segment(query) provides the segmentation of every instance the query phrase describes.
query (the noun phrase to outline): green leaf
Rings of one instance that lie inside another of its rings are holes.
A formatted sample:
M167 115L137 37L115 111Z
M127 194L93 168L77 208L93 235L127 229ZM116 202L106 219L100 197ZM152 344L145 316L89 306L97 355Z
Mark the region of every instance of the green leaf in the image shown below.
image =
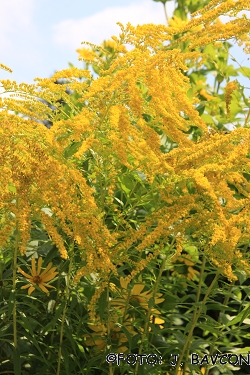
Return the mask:
M53 246L47 254L45 259L44 260L44 265L46 266L58 256L59 258L58 252L58 248L57 250L56 246Z
M73 132L69 131L67 133L63 134L56 138L57 141L63 139L68 138L71 134Z
M246 77L250 77L250 68L248 67L240 67L242 68L238 68L237 71L241 73L242 75Z
M71 353L72 351L73 350L75 354L76 352L76 342L72 334L72 329L69 328L71 327L65 326L64 333L68 340L69 340L71 348Z
M205 107L205 105L203 104L199 104L197 108L196 109L198 112L200 116L204 113Z
M177 298L173 296L169 295L167 295L165 300L163 304L163 310L169 311L175 309L177 302Z
M69 374L69 358L70 358L69 354L70 354L67 349L64 345L64 343L62 343L62 355L65 368L67 374L68 372Z
M184 347L183 346L185 345L186 339L186 335L180 332L173 332L173 334L178 342L180 346Z
M124 192L128 194L133 188L135 183L135 182L132 176L126 175L122 175L124 176L118 177L119 182L121 183L121 187Z
M185 251L189 253L195 262L198 262L199 260L199 252L196 246L188 245L184 245L183 248Z
M188 322L185 328L185 331L184 332L186 333L190 331L192 329L193 323L191 320L190 322Z
M16 189L13 185L9 184L8 186L8 190L13 193L16 193Z
M125 334L128 340L129 346L130 349L132 346L131 334L130 333L124 325L121 327L121 329Z
M242 293L239 287L234 287L236 288L233 288L234 295L236 296L236 300L240 303L241 303L242 297Z
M231 116L235 117L239 112L241 112L242 109L240 105L239 104L238 99L234 98L233 98L231 102L229 107L230 111L230 116L233 117Z
M182 20L186 20L187 17L185 9L181 6L181 7L179 6L175 9L174 14L175 16L182 19Z
M213 333L217 338L218 336L218 328L216 327L214 327L210 324L204 324L203 322L201 323L196 325L196 327L202 329L204 331L208 331L209 333ZM195 340L193 344L195 346L191 349L195 349L197 348L195 344Z
M203 51L203 53L209 55L211 57L215 58L216 56L216 52L212 44L208 44L207 47L206 45Z
M226 324L227 327L235 324L239 323L241 324L249 314L250 312L250 303L248 303L248 305L236 316Z
M93 64L92 63L92 67L95 73L99 75L100 69L97 65Z
M27 296L27 298L26 297L25 302L20 302L19 301L18 306L25 306L26 309L29 308L29 312L32 313L39 313L41 312L39 308L34 304L36 303L31 303L27 302L27 299L31 300L32 300L32 296ZM33 302L34 301L37 299L33 298ZM23 299L23 294L22 297Z
M127 194L129 194L131 190L126 187L123 183L121 183L121 187L123 191Z
M194 95L194 88L193 87L191 88L187 91L187 95L190 100L192 100Z
M227 77L234 76L238 76L237 69L233 67L235 66L232 65L230 65L226 67L224 71L224 72L226 76Z
M244 177L247 181L250 181L250 174L248 173L242 173Z
M68 158L75 154L78 150L82 143L83 142L72 142L64 151L64 157L67 158Z
M250 347L246 347L242 348L239 348L241 349L237 348L231 349L231 352L239 354L245 354L250 352Z
M169 348L169 342L166 342L165 338L163 336L159 335L155 336L154 334L152 341L152 344L157 348Z
M145 121L148 122L151 120L151 116L147 114L143 113L142 116Z
M43 335L49 331L50 329L54 327L58 320L61 314L64 307L64 305L63 303L56 309L54 317L51 320L51 317L47 325L43 327L42 332L41 330L41 335Z
M193 353L197 353L197 351L199 351L202 347L206 347L207 345L207 341L204 339L195 338L192 342L190 346L190 352ZM216 329L213 333L215 333L215 336L218 336L218 330L216 333ZM202 328L202 323L200 327Z
M204 121L206 124L212 124L213 126L214 122L213 117L211 115L203 113L201 116L201 117Z
M224 311L226 308L227 310L230 309L221 303L217 302L215 303L208 303L206 304L207 310L211 310ZM212 319L210 316L209 319Z
M42 357L44 362L47 363L47 362L41 349L37 341L36 336L33 331L31 324L29 323L29 319L23 314L20 315L20 321L18 318L17 322L26 329L24 334L27 339L34 345L39 352Z
M234 272L236 276L237 276L240 283L241 286L247 278L247 275L245 271L243 270L235 270Z
M154 306L154 299L155 298L151 297L148 302L148 307L151 308Z

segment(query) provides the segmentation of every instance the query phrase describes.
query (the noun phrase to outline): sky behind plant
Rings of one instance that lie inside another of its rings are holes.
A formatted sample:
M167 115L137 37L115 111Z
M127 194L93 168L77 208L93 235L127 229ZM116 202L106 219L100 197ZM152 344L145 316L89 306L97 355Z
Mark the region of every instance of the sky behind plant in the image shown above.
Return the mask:
M31 83L35 77L50 77L54 72L68 67L68 61L81 68L83 63L78 61L76 49L81 47L81 42L85 40L100 45L104 39L109 39L113 35L119 35L120 29L116 22L126 23L130 21L132 25L147 23L166 23L162 3L149 0L107 0L103 1L97 0L52 0L10 0L1 2L0 11L0 49L1 53L0 62L13 69L13 74L0 70L0 79L16 80L18 84L22 82ZM245 66L249 66L249 57L243 53L239 47L233 47L233 56ZM174 5L172 1L167 3L168 16L172 16ZM250 87L249 80L242 78L240 82Z

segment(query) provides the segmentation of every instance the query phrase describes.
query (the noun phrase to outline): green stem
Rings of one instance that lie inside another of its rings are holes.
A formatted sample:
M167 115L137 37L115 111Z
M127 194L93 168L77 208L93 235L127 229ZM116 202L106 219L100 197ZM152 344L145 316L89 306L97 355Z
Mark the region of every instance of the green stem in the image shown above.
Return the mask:
M250 108L249 108L245 121L243 127L245 127L246 126L250 116Z
M219 92L219 90L221 82L218 82L217 89L217 95Z
M4 263L4 259L1 247L0 249L0 280L2 283L3 277ZM0 289L1 293L0 302L1 303L3 299L3 283Z
M216 83L217 81L215 76L214 83L213 92L217 91L216 90Z
M138 355L142 354L145 337L147 336L148 332L148 328L151 314L152 308L151 306L148 310L147 315L145 321L145 323L140 345ZM162 262L157 279L154 285L154 287L152 295L153 300L155 300L155 299L162 274L165 268L167 260L168 260L166 255ZM139 365L139 361L137 361L135 369L134 375L138 375ZM170 245L169 251L171 250L174 244L175 239L174 237Z
M108 282L107 289L107 296L106 294L107 302L107 312L108 316L107 323L107 333L109 340L110 338L110 307L109 290L109 284ZM113 369L112 363L109 363L109 375L113 375L114 374Z
M203 279L204 272L206 263L206 259L205 255L203 255L203 259L201 269L198 286L197 290L196 299L195 303L198 304L200 300L201 290ZM187 351L186 358L190 357L189 356L190 347L191 341L189 341L187 347ZM195 309L193 317L193 323L195 322L197 311L197 309ZM185 360L183 372L185 375L186 367L187 369L187 364Z
M70 279L71 272L73 260L73 256L74 242L72 242L72 247L70 252L69 250L69 259L70 257L69 267L67 275L67 279L65 295L65 303L63 311L62 318L60 333L59 349L58 354L58 362L57 371L56 375L59 375L60 373L61 357L62 349L62 345L64 328L64 324L66 316L67 306L68 301L69 297L69 293Z
M228 292L225 297L224 300L223 304L226 308L228 305L228 303L230 298L230 294L232 289L235 284L235 282L233 281L229 288ZM214 336L210 346L209 354L212 355L213 355L214 347L215 349L216 340L219 335L219 333L218 332L218 336ZM210 367L208 366L206 366L204 375L208 375L209 373ZM225 307L225 309L220 311L220 314L218 320L219 322L221 319L221 314L224 314L226 309Z
M124 323L126 319L127 312L129 307L130 298L132 289L131 288L128 292L127 299L126 298L125 308L123 316L123 321L122 319L123 323Z
M16 301L16 284L17 264L17 257L19 245L19 233L18 220L17 218L15 219L16 223L16 231L15 244L13 260L13 274L12 293L14 294L13 311L13 333L14 347L17 348L17 320ZM18 198L16 198L16 202L17 210L18 212Z
M55 335L55 331L56 321L52 326L52 332L50 341L50 345L52 348L53 344ZM55 299L57 302L59 298L60 282L60 278L58 278L57 283L57 289L56 289L57 291ZM51 356L51 351L49 351L48 354L48 360L50 360ZM56 308L55 310L56 305L55 303L54 309L54 313L56 313ZM60 269L62 265L62 261L61 264ZM60 271L61 273L61 270Z
M196 325L199 317L206 302L208 297L212 290L215 284L218 279L220 274L220 270L218 270L212 282L208 288L203 300L201 303L199 308L198 311L195 311L194 314L192 325L192 326L189 331L188 335L181 354L177 362L175 371L174 375L177 375L182 361L187 349L189 345L189 343L193 335L193 332Z
M232 281L232 282L226 295L224 299L223 305L226 307L224 309L220 311L220 315L221 317L221 314L224 314L226 310L226 308L228 305L230 297L230 292L231 294L232 289L235 285L235 281ZM220 316L219 318L220 320Z

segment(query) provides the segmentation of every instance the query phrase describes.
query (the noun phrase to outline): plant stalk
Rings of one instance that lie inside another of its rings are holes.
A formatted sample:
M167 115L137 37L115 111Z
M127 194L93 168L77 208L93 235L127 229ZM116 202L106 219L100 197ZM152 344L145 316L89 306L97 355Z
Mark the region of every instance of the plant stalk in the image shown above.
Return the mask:
M72 247L70 252L69 253L70 260L69 265L69 267L67 275L67 282L65 294L65 303L63 311L62 318L60 333L59 349L58 354L58 362L57 371L56 375L59 375L60 373L61 359L62 349L62 345L64 328L64 324L66 317L67 306L69 297L69 292L70 278L73 260L73 256L74 242L72 242Z
M175 371L174 375L177 375L179 371L179 367L180 367L184 356L188 347L189 347L190 343L189 343L193 335L193 332L196 325L199 317L202 311L202 309L206 302L214 286L218 279L220 274L220 270L218 270L212 282L208 288L203 300L201 303L199 308L198 311L195 311L194 314L192 327L190 329L187 338L180 356L177 362Z
M14 347L17 348L17 320L16 301L16 287L17 267L17 257L19 245L19 231L18 220L17 218L15 219L16 223L16 232L15 243L13 261L13 274L12 293L14 294L13 309L13 337ZM17 212L18 210L18 199L16 196L16 200Z
M145 323L140 345L138 354L141 355L142 353L143 348L144 340L147 335L151 312L152 311L152 307L151 306L148 310L147 315L145 321ZM162 262L157 279L154 285L154 287L152 295L153 300L155 299L162 274L165 268L167 260L168 260L166 255ZM138 375L139 366L139 362L137 361L135 369L134 375ZM171 250L174 244L175 239L174 237L170 245L169 251Z

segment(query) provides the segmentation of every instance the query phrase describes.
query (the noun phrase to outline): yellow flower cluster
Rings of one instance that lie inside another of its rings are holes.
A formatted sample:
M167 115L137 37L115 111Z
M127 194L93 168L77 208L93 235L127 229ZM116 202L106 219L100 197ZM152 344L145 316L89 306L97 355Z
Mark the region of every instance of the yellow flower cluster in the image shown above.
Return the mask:
M80 48L82 49L77 49L76 52L78 52L79 56L79 60L91 61L91 62L95 60L96 56L96 55L91 49L87 48Z
M117 44L115 40L105 40L103 44L101 45L105 48L115 49L117 48Z
M216 21L220 14L232 10L235 5L235 12L250 6L246 1L211 2L201 16L176 29L162 25L121 26L120 40L115 40L117 47L128 43L134 48L115 51L109 63L102 56L106 49L92 46L92 50L81 49L80 53L86 58L95 56L95 63L99 68L99 77L95 80L88 71L75 68L56 72L50 79L37 79L35 85L18 85L7 80L1 82L5 91L18 91L22 97L2 99L0 117L0 163L2 170L0 177L0 206L1 210L0 235L0 247L4 245L17 223L21 235L20 250L23 255L29 237L31 221L34 217L40 219L63 259L68 257L66 244L58 229L72 240L81 252L83 265L75 277L75 281L92 272L99 275L99 279L107 282L110 272L114 272L122 257L132 265L131 278L138 274L158 252L153 246L159 241L159 252L166 238L171 235L176 238L176 251L180 254L186 234L191 231L194 238L205 238L208 244L206 250L211 259L219 263L223 273L232 278L232 266L235 261L235 248L248 239L249 217L249 184L244 175L250 172L249 151L250 131L246 128L240 128L228 135L211 134L196 109L199 99L187 96L191 84L185 74L189 61L197 62L202 55L193 49L202 44L234 35L240 41L242 35L247 33L248 20L233 21L224 28ZM58 78L66 78L68 89L73 90L81 97L76 102L65 92L65 85L54 84ZM186 135L191 126L199 128L203 133L199 143L194 142ZM162 153L161 139L169 139L179 146L168 153ZM187 33L174 41L176 49L159 48L178 33ZM191 52L181 52L177 45L189 37ZM236 83L229 83L226 89L226 102L228 107ZM140 206L145 208L145 218L140 222L132 218ZM54 123L49 131L36 121L46 120L50 117ZM40 98L50 103L55 109L50 109L36 99L39 93ZM67 113L57 102L64 99L70 109ZM131 261L129 254L131 249L138 254L138 261ZM145 259L140 255L153 249L152 256ZM236 199L235 190L241 195L241 199ZM29 120L22 119L20 115L30 116ZM204 29L194 31L201 23ZM117 197L117 190L122 191L122 197ZM17 111L19 115L9 114L11 110ZM207 101L211 99L201 90ZM241 259L238 264L243 264L247 259ZM125 175L129 181L123 181Z
M233 92L238 89L238 86L237 81L233 81L228 83L227 84L225 88L225 95L226 109L228 117L230 115L230 111L229 107L231 100Z
M12 69L11 69L7 66L1 63L0 64L0 69L6 70L7 71L12 72Z
M233 1L229 0L225 1L212 0L204 7L191 15L192 19L185 25L174 30L174 33L185 33L185 35L179 37L176 41L172 41L172 45L176 46L181 42L186 41L190 42L188 48L191 50L198 46L206 45L215 41L235 38L239 45L245 44L245 52L248 53L250 37L249 35L250 21L244 14L240 16L237 14L250 9L249 0L237 0ZM221 16L226 14L236 18L224 24L217 19ZM200 30L196 28L201 26Z
M84 255L86 250L88 256L97 254L97 248L103 249L99 256L93 264L93 270L100 269L106 274L110 270L111 264L107 259L109 255L109 248L117 241L98 218L99 212L93 196L93 191L87 184L81 173L64 159L59 153L55 153L55 149L47 138L47 130L42 124L26 121L17 116L6 115L2 110L1 115L1 128L3 132L0 139L0 162L4 167L0 179L0 199L2 203L1 210L0 241L0 247L4 246L14 228L18 225L18 229L21 241L19 247L21 254L25 254L30 235L31 220L35 218L42 221L51 239L56 245L62 258L66 259L68 255L64 242L57 230L58 225L69 236L73 239L78 237L78 244Z

